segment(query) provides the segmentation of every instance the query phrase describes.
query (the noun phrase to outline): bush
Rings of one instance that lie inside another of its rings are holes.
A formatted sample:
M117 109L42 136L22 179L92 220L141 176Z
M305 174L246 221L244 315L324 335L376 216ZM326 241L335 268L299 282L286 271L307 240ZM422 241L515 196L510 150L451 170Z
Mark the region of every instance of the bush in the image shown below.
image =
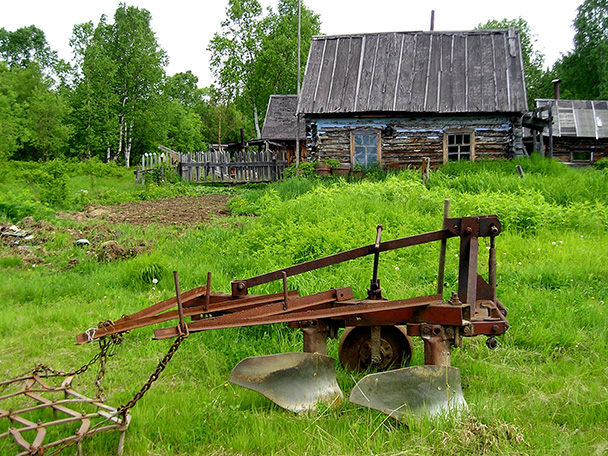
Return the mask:
M594 161L593 168L599 170L603 170L608 169L608 158L603 158L599 160L595 162Z
M68 177L65 170L66 163L58 160L54 160L46 165L37 175L37 185L41 202L53 206L61 206L66 201L68 194Z
M311 178L316 176L313 162L301 162L297 168L294 162L289 167L285 169L284 174L284 178L288 179L298 175L301 175L305 177Z

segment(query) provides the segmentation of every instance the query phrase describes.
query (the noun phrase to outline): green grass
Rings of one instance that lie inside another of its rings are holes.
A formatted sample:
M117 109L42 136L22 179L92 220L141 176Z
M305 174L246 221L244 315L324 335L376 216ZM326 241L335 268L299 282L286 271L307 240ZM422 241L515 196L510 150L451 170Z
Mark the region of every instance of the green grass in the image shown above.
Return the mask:
M291 179L283 183L238 190L230 203L234 216L205 225L177 228L117 226L119 242L145 242L150 250L128 260L100 263L87 250L73 245L66 229L106 231L99 221L86 226L53 217L52 212L85 204L141 200L181 194L197 194L218 189L181 184L135 187L132 174L99 165L70 164L68 194L82 194L67 204L45 204L24 175L45 170L44 165L10 165L14 178L2 177L0 187L28 196L27 203L3 193L0 202L12 201L23 213L50 221L55 228L31 250L44 261L34 265L9 247L0 247L0 380L10 378L43 362L63 371L81 366L96 353L97 345L74 346L74 336L104 319L115 319L173 295L172 270L178 270L182 291L203 284L211 270L213 291L229 292L232 281L374 242L377 224L382 224L384 241L440 228L444 198L450 198L452 217L498 213L504 232L497 238L499 297L509 310L510 328L495 351L487 350L483 338L465 339L464 347L453 351L452 364L460 369L469 412L459 417L417 420L408 427L348 402L301 416L283 410L256 393L225 383L231 370L244 357L301 350L301 333L280 325L194 333L183 344L158 381L132 411L133 420L126 439L126 454L167 456L193 454L232 455L344 455L349 454L450 455L490 454L569 455L607 454L608 448L608 307L608 186L605 171L572 169L537 157L528 160L454 165L436 170L426 186L415 171L384 175L363 181ZM109 363L104 384L109 405L125 404L144 383L172 342L151 340L152 327L130 332ZM434 293L439 246L433 244L382 254L380 264L382 286L389 299ZM304 294L350 285L358 298L364 296L371 274L371 257L288 279L289 286ZM115 452L118 435L105 433L84 442L84 454L103 455ZM455 290L458 246L456 240L448 244L446 293ZM96 370L76 378L76 389L92 396ZM346 396L360 377L337 368L338 381ZM280 284L273 283L251 290L255 293L280 292ZM423 363L422 343L415 340L414 365ZM0 439L0 454L14 454L12 442ZM329 341L329 354L337 357L338 341ZM517 163L525 169L523 180L514 171ZM16 215L4 214L7 221L20 223ZM75 267L65 268L73 257L80 261Z

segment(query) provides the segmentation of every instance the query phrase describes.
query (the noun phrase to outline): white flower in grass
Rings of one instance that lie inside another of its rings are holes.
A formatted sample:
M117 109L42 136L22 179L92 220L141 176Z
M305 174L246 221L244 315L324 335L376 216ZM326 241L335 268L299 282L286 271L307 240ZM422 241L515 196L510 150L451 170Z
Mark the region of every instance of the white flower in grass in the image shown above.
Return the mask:
M554 241L553 240L552 245L556 245L557 243Z
M154 278L153 277L152 282L153 284L157 284L158 283L158 279Z
M399 271L400 268L397 266L395 268L396 271Z
M521 267L522 263L523 262L518 262L518 266L519 264Z

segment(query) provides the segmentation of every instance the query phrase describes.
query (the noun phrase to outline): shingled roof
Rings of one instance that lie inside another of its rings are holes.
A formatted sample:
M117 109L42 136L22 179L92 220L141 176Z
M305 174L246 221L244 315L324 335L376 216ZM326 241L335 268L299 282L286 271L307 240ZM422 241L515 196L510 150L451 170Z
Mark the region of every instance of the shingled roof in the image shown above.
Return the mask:
M296 140L296 113L298 100L297 95L271 95L268 106L262 131L262 139L273 140ZM305 131L305 123L302 119L300 123L300 139L304 139L306 134Z
M403 32L313 37L301 92L299 112L307 114L356 113L366 112L455 113L524 113L527 109L526 90L524 81L519 33L514 29L458 32Z
M540 99L536 101L537 107L544 107L553 102L552 116L553 114L553 136L559 136L580 137L597 138L608 138L608 101L604 100L566 100Z

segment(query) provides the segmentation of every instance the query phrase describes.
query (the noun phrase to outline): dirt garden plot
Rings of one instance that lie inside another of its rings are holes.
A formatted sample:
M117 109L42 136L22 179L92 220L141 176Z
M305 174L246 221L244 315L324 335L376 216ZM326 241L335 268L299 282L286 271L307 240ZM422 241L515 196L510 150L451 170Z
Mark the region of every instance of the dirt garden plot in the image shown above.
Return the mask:
M226 204L230 197L229 195L212 194L195 197L187 197L169 198L152 201L144 201L125 203L113 206L101 206L91 207L87 211L69 214L68 216L80 222L95 219L106 220L113 224L128 223L139 225L157 224L164 225L190 225L209 221L215 217L229 215Z
M150 245L143 241L132 239L118 241L120 234L116 228L117 224L126 223L138 225L146 225L155 224L167 226L193 225L208 222L214 218L230 215L225 205L231 196L214 194L195 197L185 197L169 198L153 201L144 201L127 203L111 206L91 206L84 212L58 213L59 217L67 218L87 224L80 229L72 228L63 229L68 232L74 243L81 245L88 249L88 253L99 261L108 262L133 257L149 249ZM0 245L7 249L2 255L16 255L21 257L26 266L44 264L51 266L45 259L48 255L43 246L50 234L58 229L52 223L42 220L37 222L31 217L27 217L15 224L0 224ZM60 269L68 269L79 263L78 259L72 259Z

